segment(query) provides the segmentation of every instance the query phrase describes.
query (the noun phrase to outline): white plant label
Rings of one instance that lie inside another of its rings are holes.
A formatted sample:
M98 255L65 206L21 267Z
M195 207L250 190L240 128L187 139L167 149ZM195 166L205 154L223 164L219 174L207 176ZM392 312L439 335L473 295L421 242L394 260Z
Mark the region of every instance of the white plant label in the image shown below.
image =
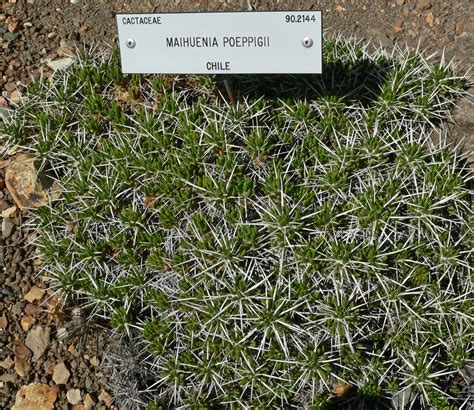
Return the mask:
M316 74L322 72L322 16L320 11L299 11L297 12L230 12L196 13L130 14L116 14L122 66L123 73L201 74L246 74L299 73Z

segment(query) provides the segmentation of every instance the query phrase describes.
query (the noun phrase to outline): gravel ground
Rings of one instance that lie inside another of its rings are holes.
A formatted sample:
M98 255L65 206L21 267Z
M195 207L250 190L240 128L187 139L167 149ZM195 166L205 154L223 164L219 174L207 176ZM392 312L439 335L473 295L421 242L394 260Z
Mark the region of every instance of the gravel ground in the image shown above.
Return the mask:
M65 0L0 0L0 119L5 109L19 99L26 84L33 78L50 76L55 61L68 55L76 47L100 45L104 41L112 45L116 40L114 12L150 12L244 10L323 10L324 29L331 33L341 33L354 36L358 39L370 39L390 49L397 43L414 47L418 45L430 52L445 53L447 58L454 58L465 71L474 64L474 2L467 0L347 0L331 1L277 0L271 1L239 0L183 0L153 1L131 0L120 2L105 0L81 0L77 6ZM9 408L27 394L45 395L55 408L108 408L113 406L105 384L107 377L102 374L100 353L107 341L101 332L94 332L85 344L70 328L71 323L81 323L71 307L65 308L48 289L47 278L37 276L38 264L24 226L28 216L17 209L11 210L15 203L5 186L4 177L7 162L0 162L0 209L10 216L3 218L0 239L0 329L0 408ZM465 137L465 149L474 150L474 111L472 103L463 101L455 114L455 123L452 127L453 138Z
M84 333L80 331L81 319L74 309L66 308L48 288L47 277L37 275L39 264L34 247L27 244L32 241L31 233L27 233L25 223L25 215L19 211L9 191L5 187L5 166L9 161L1 161L0 166L0 209L2 213L2 234L0 238L0 267L4 268L0 276L1 289L0 296L0 353L0 408L12 408L17 392L22 386L37 383L34 387L45 385L49 394L57 395L56 408L67 409L75 400L71 399L71 391L79 395L81 404L105 404L110 402L102 382L103 378L100 369L101 354L96 342L103 344L101 333L96 332L98 339L81 337ZM30 394L39 395L38 390L32 390Z

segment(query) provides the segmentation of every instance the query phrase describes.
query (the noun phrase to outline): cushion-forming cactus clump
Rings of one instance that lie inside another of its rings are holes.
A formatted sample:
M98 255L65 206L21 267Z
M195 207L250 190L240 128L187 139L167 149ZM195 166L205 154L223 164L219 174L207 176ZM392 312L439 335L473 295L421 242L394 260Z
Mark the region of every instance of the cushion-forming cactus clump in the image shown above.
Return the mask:
M44 271L53 278L53 286L82 305L89 316L109 319L112 326L141 348L134 358L147 374L122 403L188 407L323 408L347 402L370 408L389 406L462 406L462 390L467 388L472 354L472 210L469 200L464 159L453 150L439 126L464 91L467 82L446 62L430 63L420 53L398 50L390 55L336 38L325 42L324 74L320 76L254 78L237 76L234 86L243 94L237 107L228 106L217 94L213 77L166 78L122 77L116 54L83 55L71 68L55 77L51 84L34 83L14 116L2 129L9 142L30 151L44 171L62 186L62 198L36 211L34 220Z

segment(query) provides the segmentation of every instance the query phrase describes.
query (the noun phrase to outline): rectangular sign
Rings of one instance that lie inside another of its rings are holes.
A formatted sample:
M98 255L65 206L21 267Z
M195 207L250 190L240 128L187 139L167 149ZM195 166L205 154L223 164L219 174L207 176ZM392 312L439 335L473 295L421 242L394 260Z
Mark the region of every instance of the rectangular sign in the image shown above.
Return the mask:
M293 11L291 12L231 12L197 13L129 14L116 14L117 21L123 73L204 74L322 73L322 17L320 11Z

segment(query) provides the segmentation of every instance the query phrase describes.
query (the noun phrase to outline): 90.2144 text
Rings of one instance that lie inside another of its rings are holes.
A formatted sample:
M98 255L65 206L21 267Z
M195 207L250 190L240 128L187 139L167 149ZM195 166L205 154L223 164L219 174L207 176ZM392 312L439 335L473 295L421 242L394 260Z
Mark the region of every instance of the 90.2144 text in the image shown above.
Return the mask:
M313 15L300 14L296 15L292 14L293 15L286 15L285 18L285 22L288 23L305 23L316 22L316 17L313 13Z

